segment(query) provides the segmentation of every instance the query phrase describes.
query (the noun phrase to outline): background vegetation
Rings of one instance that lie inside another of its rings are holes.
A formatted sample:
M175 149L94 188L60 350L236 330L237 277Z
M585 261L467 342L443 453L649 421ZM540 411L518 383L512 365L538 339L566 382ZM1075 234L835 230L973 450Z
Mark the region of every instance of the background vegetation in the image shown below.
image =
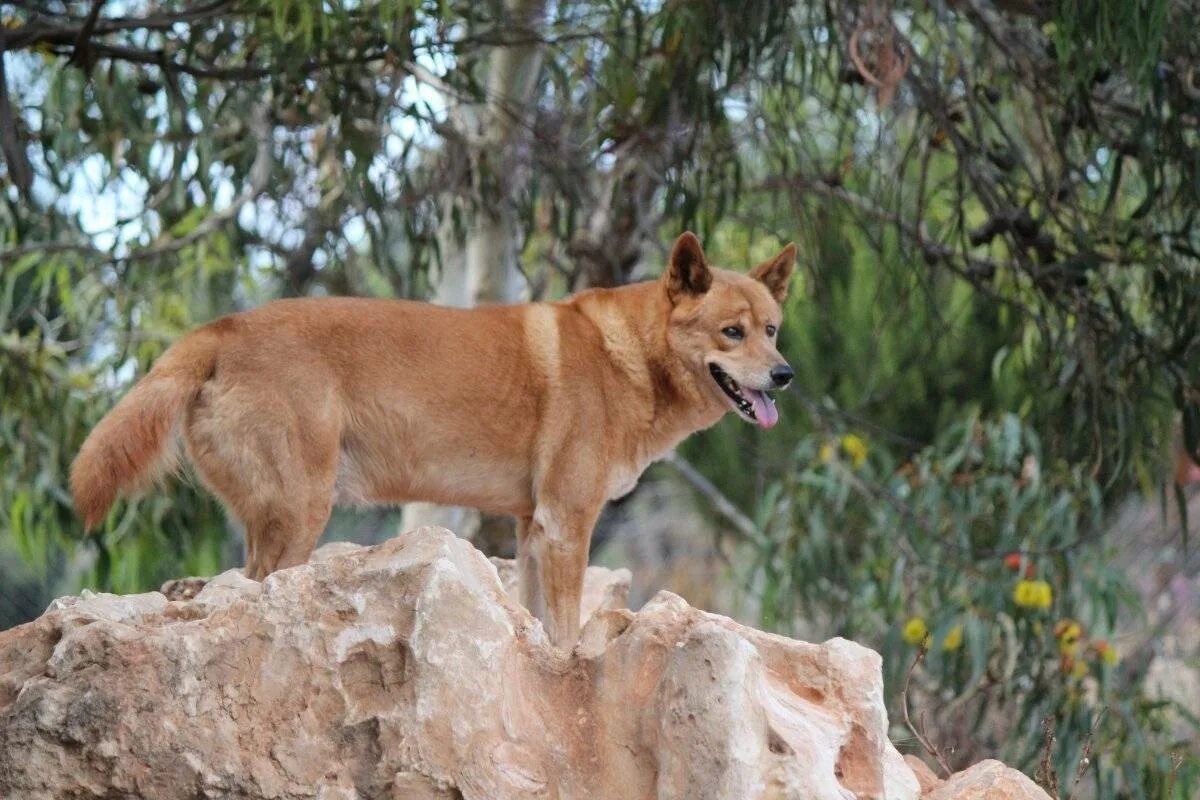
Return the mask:
M782 338L799 387L781 400L783 424L767 435L728 419L651 476L697 488L689 503L711 510L737 613L769 628L813 636L849 635L883 651L892 706L904 746L953 767L988 754L1008 758L1061 796L1192 798L1200 789L1194 717L1155 691L1151 676L1172 623L1196 611L1195 596L1144 606L1146 558L1195 587L1198 557L1187 545L1188 459L1200 456L1200 106L1198 6L1189 0L854 2L543 0L191 0L17 0L0 8L0 628L37 615L51 595L84 586L139 591L181 574L209 574L240 561L239 541L212 500L184 481L115 510L98 536L82 541L65 490L67 467L86 431L171 341L196 323L286 294L358 294L428 298L451 304L547 297L655 276L670 239L685 227L699 231L716 263L741 267L795 239L803 252ZM1130 497L1151 502L1161 536L1121 525ZM340 517L334 534L395 531L392 517Z

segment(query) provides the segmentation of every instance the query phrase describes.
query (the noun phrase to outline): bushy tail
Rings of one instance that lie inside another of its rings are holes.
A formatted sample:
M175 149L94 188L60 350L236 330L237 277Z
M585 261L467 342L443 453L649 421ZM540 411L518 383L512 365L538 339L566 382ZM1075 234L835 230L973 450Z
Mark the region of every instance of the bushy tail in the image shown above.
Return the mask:
M212 373L217 353L217 336L203 328L186 337L167 350L144 378L135 385L89 434L72 465L70 483L75 508L88 531L102 521L118 495L143 488L175 466L173 432L186 406L193 401L203 384Z

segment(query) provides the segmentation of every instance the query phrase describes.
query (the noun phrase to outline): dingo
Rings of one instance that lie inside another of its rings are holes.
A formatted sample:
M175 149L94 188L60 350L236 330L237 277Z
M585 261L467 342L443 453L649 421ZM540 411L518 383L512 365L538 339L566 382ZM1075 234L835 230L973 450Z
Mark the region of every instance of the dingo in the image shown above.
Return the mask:
M578 637L581 588L593 526L605 502L629 491L646 466L693 432L710 426L729 410L767 429L779 416L766 392L786 386L794 375L775 346L795 254L794 244L747 275L709 267L697 237L686 232L676 240L664 278L618 288L587 290L561 302L456 309L406 301L335 298L286 300L228 316L196 329L170 348L89 435L71 469L74 503L88 529L100 523L119 493L135 491L174 468L179 441L199 477L245 527L248 576L257 579L307 560L335 505L425 501L468 506L517 517L520 599L544 624L553 643L569 649Z

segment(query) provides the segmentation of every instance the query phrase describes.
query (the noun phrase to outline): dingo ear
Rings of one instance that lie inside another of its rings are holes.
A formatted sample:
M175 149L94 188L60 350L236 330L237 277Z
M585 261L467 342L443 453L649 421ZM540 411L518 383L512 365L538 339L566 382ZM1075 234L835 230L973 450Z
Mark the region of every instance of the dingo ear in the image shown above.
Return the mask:
M699 241L695 234L689 231L680 235L674 244L669 260L666 276L668 294L673 301L684 295L703 295L711 286L712 274Z
M764 284L778 303L782 304L786 297L789 283L795 263L796 245L790 242L777 256L756 266L750 273L750 277Z

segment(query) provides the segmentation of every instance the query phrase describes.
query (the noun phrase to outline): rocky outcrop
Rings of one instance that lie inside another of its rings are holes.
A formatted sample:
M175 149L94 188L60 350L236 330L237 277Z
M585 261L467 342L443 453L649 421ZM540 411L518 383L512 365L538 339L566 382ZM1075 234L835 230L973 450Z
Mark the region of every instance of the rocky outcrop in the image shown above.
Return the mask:
M985 760L952 776L928 794L925 800L1045 800L1049 796L1027 776L994 760Z
M540 626L504 592L505 564L495 565L445 530L425 528L373 548L338 546L321 550L310 564L276 573L260 584L230 570L203 585L184 581L159 592L125 597L93 594L59 599L35 622L0 634L0 798L373 798L503 800L521 798L803 798L807 800L915 800L921 793L916 776L888 740L878 654L846 640L813 645L759 632L690 607L680 597L661 593L635 615L621 607L629 583L623 571L589 569L582 639L571 655L551 648ZM995 793L974 777L961 783L970 798L1046 797L1042 794ZM929 787L929 798L953 799L960 776ZM1032 784L999 765L991 786Z

